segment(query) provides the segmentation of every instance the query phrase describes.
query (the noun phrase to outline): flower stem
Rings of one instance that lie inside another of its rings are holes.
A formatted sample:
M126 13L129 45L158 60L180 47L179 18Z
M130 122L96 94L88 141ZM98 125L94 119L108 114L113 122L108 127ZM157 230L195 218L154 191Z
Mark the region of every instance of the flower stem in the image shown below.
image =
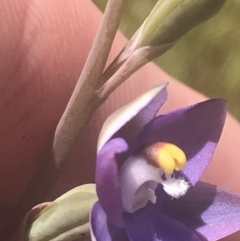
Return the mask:
M99 84L99 79L103 72L111 47L120 23L123 11L127 0L109 0L98 32L80 77L74 91L62 116L56 129L53 148L54 162L57 168L60 168L73 148L82 130L94 112L100 105L103 101L96 94Z

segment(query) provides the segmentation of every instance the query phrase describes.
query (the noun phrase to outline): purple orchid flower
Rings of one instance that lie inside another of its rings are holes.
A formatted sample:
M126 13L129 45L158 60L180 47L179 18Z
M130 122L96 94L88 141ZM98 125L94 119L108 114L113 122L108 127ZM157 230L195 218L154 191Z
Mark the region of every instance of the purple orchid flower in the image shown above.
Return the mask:
M163 104L167 98L166 85L160 85L147 92L137 99L119 110L107 119L104 125L99 139L96 169L96 184L99 200L93 207L90 217L92 240L103 241L193 241L211 241L218 240L235 232L240 229L240 197L229 193L215 186L199 181L210 161L221 134L226 116L225 100L219 99L211 99L192 106L155 117L158 110Z

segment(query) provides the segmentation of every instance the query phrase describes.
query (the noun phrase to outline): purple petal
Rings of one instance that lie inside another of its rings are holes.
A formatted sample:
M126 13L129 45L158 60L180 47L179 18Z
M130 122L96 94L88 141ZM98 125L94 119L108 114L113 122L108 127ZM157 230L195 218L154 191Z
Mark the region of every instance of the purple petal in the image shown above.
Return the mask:
M197 229L199 233L206 237L209 241L213 241L218 240L240 230L240 196L227 192L219 188L217 188L216 192L216 196L212 205L202 214L202 218L206 225Z
M126 233L124 229L120 228L119 228L108 222L106 214L103 210L99 202L97 202L93 207L90 217L91 229L91 237L93 241L129 241L129 240Z
M190 229L183 224L173 219L162 214L156 210L152 204L150 204L143 208L133 214L124 214L124 218L125 228L128 235L131 241L198 241L202 240Z
M118 164L117 159L120 154L128 150L128 146L126 142L120 138L110 140L110 141L103 147L98 155L97 159L96 168L96 187L99 200L103 209L106 213L110 221L117 226L122 227L123 223L122 218L123 209L122 204L119 178L118 169Z
M129 144L138 135L144 125L148 122L155 116L157 112L166 100L167 96L166 84L162 84L155 87L145 93L136 99L121 108L111 115L105 122L101 131L98 142L98 152L109 139L119 137L124 138Z
M178 220L187 226L197 231L209 241L213 241L218 240L240 230L240 196L229 193L213 185L202 182L198 182L195 186L191 188L185 196L179 199L173 199L169 198L164 200L159 198L157 205L159 211L164 214ZM162 190L158 189L157 195L161 195Z
M125 140L130 144L137 136L140 132L146 123L147 124L153 118L154 118L158 111L167 99L167 94L166 85L164 85L161 89L153 99L145 106L129 121L113 136L116 137L121 137Z
M138 137L134 148L136 149L143 145L159 141L172 143L180 147L185 153L188 159L188 162L182 173L188 178L189 182L193 185L197 182L208 165L211 159L217 143L218 142L222 131L226 116L226 112L225 101L221 99L212 99L200 103L196 105L174 111L167 114L156 117L146 125Z

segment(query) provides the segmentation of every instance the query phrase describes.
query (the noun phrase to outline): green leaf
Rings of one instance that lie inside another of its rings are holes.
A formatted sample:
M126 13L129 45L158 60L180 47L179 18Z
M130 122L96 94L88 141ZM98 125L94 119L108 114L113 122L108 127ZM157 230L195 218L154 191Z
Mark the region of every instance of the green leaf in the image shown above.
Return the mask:
M73 240L81 238L85 239L85 238L90 236L89 214L93 205L97 200L97 196L95 186L95 184L87 184L75 188L66 193L57 199L52 203L43 209L31 220L27 230L26 239L28 241L60 241Z

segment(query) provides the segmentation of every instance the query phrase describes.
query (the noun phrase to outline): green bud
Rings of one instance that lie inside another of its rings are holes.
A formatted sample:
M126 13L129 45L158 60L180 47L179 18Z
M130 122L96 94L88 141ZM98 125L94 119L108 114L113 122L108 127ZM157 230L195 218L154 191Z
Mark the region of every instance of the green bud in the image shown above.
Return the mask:
M159 0L143 24L142 28L142 32L137 44L137 47L150 46L154 46L166 44L175 42L183 36L193 28L199 24L207 20L216 14L221 8L225 2L225 0Z
M66 240L72 240L82 238L84 241L86 237L90 237L90 233L89 214L91 210L93 205L97 200L97 196L95 188L95 184L88 184L74 188L57 199L52 203L40 211L30 222L27 233L26 232L25 240L29 241Z

